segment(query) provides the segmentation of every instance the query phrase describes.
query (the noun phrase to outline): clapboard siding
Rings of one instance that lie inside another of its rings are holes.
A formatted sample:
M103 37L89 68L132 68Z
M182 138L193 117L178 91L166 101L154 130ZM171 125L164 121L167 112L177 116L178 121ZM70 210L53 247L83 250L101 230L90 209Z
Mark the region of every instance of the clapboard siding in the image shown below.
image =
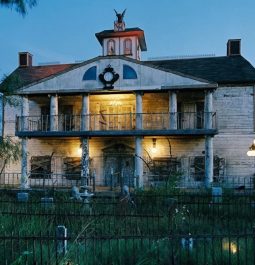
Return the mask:
M253 124L253 112L254 114L253 105L253 89L252 85L247 87L221 87L216 90L214 94L214 109L217 113L219 134L224 133L234 133L240 134L240 132L247 133L253 132L254 125Z

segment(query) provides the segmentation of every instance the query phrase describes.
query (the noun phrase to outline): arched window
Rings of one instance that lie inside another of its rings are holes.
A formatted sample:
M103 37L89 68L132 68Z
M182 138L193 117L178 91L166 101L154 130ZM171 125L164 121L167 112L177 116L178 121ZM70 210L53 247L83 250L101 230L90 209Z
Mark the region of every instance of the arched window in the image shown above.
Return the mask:
M131 55L132 53L132 43L131 39L125 39L124 42L124 54L127 55Z
M90 67L85 73L84 72L83 79L84 81L89 80L96 80L97 71L97 67L95 66Z
M108 40L107 45L107 55L115 55L115 41L113 39L109 39L111 40Z
M123 79L137 79L137 74L135 70L131 67L127 65L123 65Z

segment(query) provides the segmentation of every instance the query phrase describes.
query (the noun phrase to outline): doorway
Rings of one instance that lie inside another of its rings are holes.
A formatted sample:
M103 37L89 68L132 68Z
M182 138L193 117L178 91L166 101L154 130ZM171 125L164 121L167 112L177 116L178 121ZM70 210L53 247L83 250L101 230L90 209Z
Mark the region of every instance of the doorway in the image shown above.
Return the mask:
M103 149L104 165L104 177L106 186L114 187L128 185L126 186L133 187L134 185L134 149L124 144L118 144L118 143Z

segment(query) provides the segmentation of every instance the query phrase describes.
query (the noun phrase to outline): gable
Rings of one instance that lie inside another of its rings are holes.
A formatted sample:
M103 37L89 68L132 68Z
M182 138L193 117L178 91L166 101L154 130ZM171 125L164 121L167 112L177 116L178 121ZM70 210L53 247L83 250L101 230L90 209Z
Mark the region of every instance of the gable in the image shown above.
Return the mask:
M103 91L103 84L98 77L109 65L113 68L115 72L119 74L119 79L115 82L113 91L125 91L148 90L155 90L167 88L168 89L182 87L188 88L201 87L205 88L208 86L217 86L205 80L199 79L178 73L170 72L172 71L158 69L154 67L143 64L138 61L113 56L111 57L99 57L81 64L58 74L44 79L36 83L26 86L19 90L19 94L62 93L85 92L90 93ZM123 68L132 68L137 75L137 78L123 78ZM96 69L96 80L88 80L84 79L85 72L92 68Z

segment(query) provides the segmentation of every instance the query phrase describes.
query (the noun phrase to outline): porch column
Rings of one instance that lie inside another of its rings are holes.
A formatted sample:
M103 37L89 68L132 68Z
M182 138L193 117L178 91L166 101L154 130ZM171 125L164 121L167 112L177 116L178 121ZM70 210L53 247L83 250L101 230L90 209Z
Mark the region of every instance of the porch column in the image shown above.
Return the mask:
M50 131L57 131L58 129L58 96L56 95L51 95L50 98Z
M142 145L142 138L141 136L137 136L135 139L135 173L136 181L138 181L134 184L137 184L139 188L143 188L144 184L143 181L143 163L142 156L143 158Z
M81 141L82 150L81 167L81 184L82 186L86 186L88 185L89 173L89 138L82 138Z
M27 138L22 138L21 145L22 158L21 159L21 172L20 187L21 189L25 189L29 187L28 184L27 166L27 142L28 142Z
M168 128L173 129L177 129L177 93L174 91L169 91L169 104L170 120L170 127Z
M29 108L29 103L28 98L27 96L23 96L22 98L22 102L21 117L22 115L21 123L21 127L22 131L26 131L29 130L28 125Z
M138 129L138 130L143 128L142 121L142 97L143 93L138 91L137 93L136 91L136 129Z
M213 104L213 92L211 91L206 91L205 94L205 102L204 107L205 117L204 115L205 123L205 129L212 129L212 120Z
M213 137L211 136L206 136L205 139L205 185L208 189L210 187L212 182L213 182ZM211 91L206 91L205 94L205 102L204 107L205 117L204 115L205 123L205 129L212 129L213 124L212 123L213 100L213 92Z
M83 94L82 97L82 103L81 120L81 131L88 131L89 129L89 95L87 94Z
M3 95L4 94L0 93L0 138L3 137L3 126L4 114L3 99Z
M206 136L205 139L205 186L208 188L210 188L213 181L213 137L209 136Z

